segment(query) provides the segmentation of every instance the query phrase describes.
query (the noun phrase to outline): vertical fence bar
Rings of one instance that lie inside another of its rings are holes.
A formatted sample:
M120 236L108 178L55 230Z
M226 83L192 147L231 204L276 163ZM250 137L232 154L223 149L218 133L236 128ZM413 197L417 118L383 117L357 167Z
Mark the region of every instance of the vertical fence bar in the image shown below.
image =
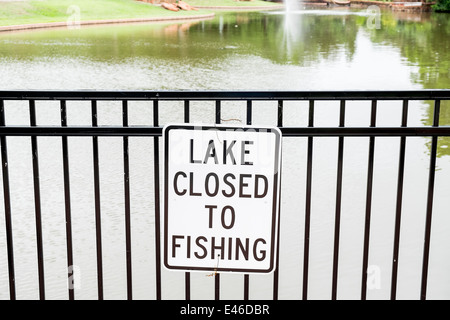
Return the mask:
M101 214L100 189L99 162L98 140L98 136L93 136L93 160L94 182L95 210L96 238L97 271L97 282L98 300L104 300L103 291L103 275L102 242ZM97 101L92 99L91 103L92 127L98 127L97 110Z
M243 299L245 300L249 300L249 274L244 274L244 295Z
M185 123L189 123L190 121L190 102L189 100L185 100L184 103L184 121Z
M374 154L375 138L371 135L369 143L368 168L366 202L365 225L364 236L363 255L362 272L361 295L361 300L365 300L367 292L367 274L369 251L370 227L371 218L372 196L373 176ZM370 127L376 127L376 116L377 100L372 100L371 113L371 118Z
M283 100L278 100L277 113L277 125L278 127L282 127L283 125Z
M273 285L273 300L278 300L279 278L279 259L280 237L280 226L281 222L280 220L281 214L280 216L281 204L281 187L280 190L279 197L280 197L279 201L278 216L279 218L277 230L277 245L276 252L277 250L276 259L276 264L274 272ZM283 100L278 100L277 115L277 127L282 127L283 125ZM281 177L281 172L279 172L279 173Z
M313 137L308 135L307 167L306 189L305 212L305 220L304 243L304 250L303 273L303 284L302 299L307 301L308 285L309 259L309 251L310 229L310 225L312 184L312 170L313 148ZM309 114L308 127L314 127L314 100L309 100Z
M185 300L190 300L190 281L191 277L190 276L190 272L185 272Z
M190 281L191 279L190 274L191 276L190 272L185 272L185 298L186 300L190 300ZM185 123L189 123L190 119L190 105L189 100L185 100L184 103L184 121Z
M399 249L400 235L401 217L402 209L403 189L404 171L405 155L406 141L406 137L402 136L400 139L399 164L398 174L397 191L396 215L395 220L393 258L391 284L391 300L395 300L396 298L398 267ZM401 127L407 127L408 105L408 100L403 100L402 115Z
M123 136L123 147L124 169L124 189L125 211L125 225L126 247L127 280L127 299L132 301L132 264L131 241L131 216L130 203L129 162L129 143L128 136ZM128 101L123 99L122 104L123 127L128 127Z
M335 219L334 242L333 265L332 290L332 300L336 300L337 296L338 267L339 253L340 231L341 206L342 192L342 184L343 162L344 137L340 136L338 144L338 155L337 174L336 197ZM345 100L340 100L340 114L339 127L345 127Z
M220 273L216 273L215 276L215 300L220 300Z
M220 100L216 100L215 111L215 120L216 124L220 124L221 122L221 102ZM215 300L219 300L220 298L220 273L216 273L214 279L215 277Z
M75 281L74 271L73 264L73 255L72 234L71 211L70 184L69 168L68 145L68 140L67 136L62 136L63 169L64 181L65 209L66 235L67 264L68 268L68 275L69 299L74 301L75 287L73 281ZM66 101L61 99L60 103L61 119L61 123L62 127L67 127L67 122Z
M215 109L215 122L216 124L220 124L221 122L221 102L220 100L216 100Z
M0 140L2 163L3 184L4 200L5 216L6 238L7 254L8 266L9 284L9 288L10 300L16 300L15 276L14 257L13 241L11 212L10 195L9 177L7 149L7 145L6 136L0 136ZM4 101L0 99L0 126L6 126L5 118Z
M252 123L252 100L247 100L246 117L246 123L247 125L251 125Z
M156 276L156 299L161 301L161 260L160 237L160 184L159 161L159 139L156 135L154 138L154 186L155 208L155 248ZM153 126L158 128L159 124L158 117L159 119L159 107L158 100L153 100Z
M249 125L253 124L252 123L252 100L247 100L246 120L246 124ZM248 300L249 298L249 274L244 274L244 300Z
M40 188L39 167L38 154L37 137L32 135L31 140L31 144L33 164L33 176L34 190L35 210L36 232L38 267L39 291L40 299L45 301L44 261L43 256L42 231L41 205ZM35 127L36 125L36 116L35 103L34 99L29 101L30 126Z
M421 294L421 300L426 300L427 282L428 270L431 228L432 216L433 202L434 190L435 172L437 149L438 136L433 136L432 139L430 160L429 175L428 188L427 207L426 216L425 235L424 239L423 260L422 271ZM440 100L436 100L434 106L433 127L439 127L440 105Z

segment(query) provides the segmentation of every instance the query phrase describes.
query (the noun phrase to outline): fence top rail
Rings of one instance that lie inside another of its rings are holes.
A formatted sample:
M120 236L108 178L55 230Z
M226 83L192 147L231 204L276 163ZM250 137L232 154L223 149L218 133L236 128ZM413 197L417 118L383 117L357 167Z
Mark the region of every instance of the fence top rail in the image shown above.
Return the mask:
M320 136L325 137L369 137L373 136L396 137L445 136L450 136L450 126L432 127L426 127L280 127L283 136L290 137ZM82 126L61 127L52 126L0 126L0 136L135 136L139 137L162 136L163 127L137 126L120 127L114 126L86 127Z
M425 90L379 91L363 90L341 91L186 91L182 90L176 91L100 91L90 90L56 91L21 90L3 91L0 90L0 100L406 100L437 100L441 99L446 100L450 99L450 89L423 89Z

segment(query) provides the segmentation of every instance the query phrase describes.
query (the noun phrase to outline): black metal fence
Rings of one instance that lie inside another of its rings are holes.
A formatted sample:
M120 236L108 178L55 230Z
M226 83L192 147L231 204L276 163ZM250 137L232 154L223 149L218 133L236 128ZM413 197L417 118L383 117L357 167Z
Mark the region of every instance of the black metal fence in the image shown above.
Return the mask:
M369 144L363 254L361 273L361 299L366 299L367 289L367 274L371 225L371 210L375 141L376 137L400 137L400 142L397 185L394 244L392 251L392 266L390 298L396 299L405 158L406 137L431 137L424 246L423 252L420 299L427 299L427 286L435 173L438 137L450 136L450 127L440 125L441 100L450 100L450 90L421 90L416 91L282 92L162 91L110 92L82 91L78 92L52 91L0 91L0 134L8 274L10 299L16 299L15 270L11 201L7 137L15 136L30 137L31 141L37 257L40 300L46 298L44 262L46 257L43 250L39 165L38 136L62 137L62 156L64 176L65 219L67 266L73 266L73 250L71 216L71 194L68 136L92 137L95 202L96 252L98 299L104 299L104 285L102 241L98 138L104 136L123 137L123 155L127 290L127 299L133 299L132 275L130 212L130 201L128 137L137 136L154 137L154 175L153 179L155 210L155 241L156 299L161 299L161 257L160 228L161 221L160 168L160 139L162 132L159 119L161 101L182 101L184 105L184 122L189 123L191 101L212 101L215 105L215 123L221 123L222 102L239 100L246 103L246 124L253 124L254 101L272 101L276 104L277 114L276 124L280 129L284 137L307 137L306 189L304 215L303 263L301 297L308 300L308 290L311 207L314 137L338 137L337 178L336 187L331 299L337 299L343 166L344 144L346 137L369 137ZM345 127L346 103L351 100L371 101L370 123L368 127ZM396 127L380 127L376 125L378 101L399 100L402 104L401 126ZM339 125L335 127L315 127L315 101L334 100L339 101ZM309 113L307 126L284 127L284 101L309 101ZM98 126L97 102L115 100L122 102L122 126ZM128 109L129 101L151 101L153 110L153 126L129 126ZM60 126L43 126L36 122L36 102L44 100L60 101ZM66 103L75 100L89 101L91 105L91 126L69 126ZM5 120L5 104L11 100L24 100L29 102L29 126L8 125ZM431 125L411 126L407 124L409 103L414 100L428 101L433 109ZM279 275L284 270L278 267L273 275L273 299L278 299ZM188 271L185 275L185 299L191 299L191 277ZM249 275L244 275L244 299L249 299ZM215 278L215 298L220 299L220 273ZM70 288L68 294L70 299L74 299L76 290Z

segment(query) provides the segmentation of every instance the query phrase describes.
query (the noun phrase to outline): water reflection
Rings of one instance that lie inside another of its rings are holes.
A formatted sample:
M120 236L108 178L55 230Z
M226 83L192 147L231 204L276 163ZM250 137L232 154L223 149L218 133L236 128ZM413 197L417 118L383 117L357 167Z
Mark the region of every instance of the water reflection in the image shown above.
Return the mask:
M284 27L282 30L282 36L280 37L282 40L282 44L280 47L285 49L286 55L288 59L293 59L293 52L294 48L304 41L303 37L301 21L302 21L300 17L294 12L290 11L286 11L284 18Z
M450 88L450 23L448 17L442 14L421 13L417 14L403 12L395 13L386 12L382 18L383 30L370 33L370 40L381 45L388 44L398 47L409 65L413 66L411 69L411 77L415 83L419 84L426 89L443 89ZM450 125L450 101L441 101L440 125ZM445 155L450 155L450 137L441 137L438 146L437 153L438 157ZM427 107L421 122L428 126L433 124L433 118L434 102L426 101Z
M162 23L92 27L84 27L78 30L57 29L28 32L6 33L0 35L0 58L19 60L60 56L60 57L83 58L93 61L117 61L136 58L183 59L208 61L227 58L230 52L224 49L234 48L234 53L259 56L277 63L302 65L306 63L320 61L324 58L332 58L337 50L345 50L346 58L351 59L355 51L355 41L358 33L365 33L373 43L383 45L388 44L400 49L410 63L417 63L421 67L440 66L427 73L421 69L419 81L428 83L433 87L446 87L441 84L429 83L440 75L448 88L449 21L440 15L396 13L383 11L381 29L371 30L365 25L370 14L365 10L351 10L346 8L333 10L305 10L286 12L248 13L238 13L218 14L214 20L180 23Z

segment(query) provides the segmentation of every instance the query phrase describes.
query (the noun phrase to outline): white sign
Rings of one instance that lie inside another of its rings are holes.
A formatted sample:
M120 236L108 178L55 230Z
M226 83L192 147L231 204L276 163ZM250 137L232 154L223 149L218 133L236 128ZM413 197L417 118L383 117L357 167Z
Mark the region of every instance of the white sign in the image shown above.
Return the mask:
M165 126L163 131L165 164L164 241L164 264L168 269L183 270L211 270L247 273L268 273L274 270L276 259L276 246L278 227L280 175L281 133L277 128L268 128L221 126L204 126L184 124Z

